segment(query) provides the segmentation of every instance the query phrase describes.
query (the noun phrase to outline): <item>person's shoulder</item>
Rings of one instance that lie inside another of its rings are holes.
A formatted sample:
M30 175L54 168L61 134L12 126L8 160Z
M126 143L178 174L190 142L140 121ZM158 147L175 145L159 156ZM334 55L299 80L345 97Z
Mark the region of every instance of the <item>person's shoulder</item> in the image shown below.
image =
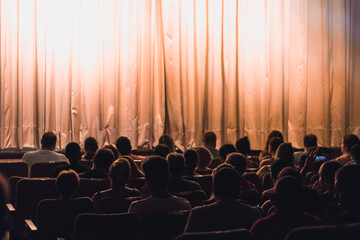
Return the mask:
M186 199L181 197L173 196L174 197L170 198L172 202L173 200L175 204L176 203L180 205L184 206L184 208L189 209L191 209L191 205L189 201Z

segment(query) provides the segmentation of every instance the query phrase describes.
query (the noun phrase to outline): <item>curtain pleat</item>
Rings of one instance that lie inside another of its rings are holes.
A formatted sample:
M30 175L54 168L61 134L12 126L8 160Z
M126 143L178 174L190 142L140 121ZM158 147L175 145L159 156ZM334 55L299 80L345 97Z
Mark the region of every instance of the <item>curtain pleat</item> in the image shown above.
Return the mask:
M63 148L71 141L82 143L87 136L95 136L101 145L113 144L120 135L129 137L134 148L155 146L163 133L169 133L180 148L186 149L202 144L204 131L214 131L218 138L218 147L225 143L234 143L239 137L248 136L253 149L263 149L268 133L279 129L294 147L302 147L303 136L310 133L317 134L321 146L340 146L343 135L349 133L360 135L359 89L360 33L359 0L301 0L297 1L277 0L134 0L130 1L78 0L0 0L0 148L38 147L41 136L45 131L54 131L58 137L58 147Z

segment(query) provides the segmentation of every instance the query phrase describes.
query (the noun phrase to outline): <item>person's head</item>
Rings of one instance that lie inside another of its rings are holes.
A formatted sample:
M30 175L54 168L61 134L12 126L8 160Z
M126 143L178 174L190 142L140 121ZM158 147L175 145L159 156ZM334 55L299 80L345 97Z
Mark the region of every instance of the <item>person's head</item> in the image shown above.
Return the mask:
M243 154L239 153L230 153L227 157L225 163L227 163L233 166L238 172L241 176L245 171L247 166L247 160L245 156Z
M167 188L169 177L169 170L168 163L165 158L158 156L148 156L144 161L142 165L142 168L145 174L145 179L152 191L164 190L168 189Z
M225 144L220 147L219 152L220 157L224 162L226 159L227 155L231 153L236 152L236 149L234 145L232 144Z
M212 155L210 151L207 148L199 146L200 147L196 147L193 149L197 152L198 156L198 161L197 168L199 169L203 169L207 167L210 163L212 159Z
M97 140L93 137L89 137L85 139L84 145L84 149L86 154L85 155L85 159L91 160L95 154L98 149L98 145Z
M172 177L176 178L180 178L183 174L185 170L185 159L183 155L179 153L171 153L167 156L166 160L167 159L169 166L169 170Z
M330 160L332 161L328 161L322 164L319 170L319 179L322 189L322 191L333 191L334 189L335 178L335 174L339 168L340 169L342 166L343 165L334 160Z
M283 138L283 136L280 131L274 130L268 135L268 137L266 143L265 151L268 152L269 149L270 139L274 137L278 137L282 139L282 141L284 141Z
M250 149L250 142L247 136L240 138L236 141L236 143L235 144L237 152L244 154L245 156L249 155L251 150Z
M313 147L317 147L317 139L316 135L312 134L308 134L310 135L305 135L303 139L304 147L304 148L306 152L308 148Z
M59 192L62 199L68 199L72 197L78 188L79 186L80 180L78 175L75 171L71 170L64 170L57 176L56 181L56 186Z
M213 132L206 132L204 135L204 142L205 146L207 146L216 147L216 143L217 139L216 134Z
M281 144L280 144L276 152L275 156L276 160L278 158L286 159L291 165L294 165L294 152L291 143L283 143Z
M65 149L65 154L69 161L71 165L75 164L79 164L81 157L81 149L78 143L74 142L69 142L71 143L68 143Z
M358 143L351 147L350 152L351 159L357 163L358 164L360 164L360 143Z
M286 167L282 169L277 176L277 180L278 180L284 177L289 176L295 177L297 179L302 183L303 181L302 177L300 173L296 168L292 167Z
M302 187L301 182L296 178L291 176L287 176L282 178L276 183L274 193L272 197L272 201L278 210L278 211L287 213L298 212L303 210L302 191Z
M184 155L186 163L186 171L189 173L194 172L195 169L197 165L198 161L198 155L196 151L192 149L190 149L185 151Z
M285 159L284 159L279 158L272 162L270 170L270 175L273 181L276 182L277 178L278 180L278 175L281 171L282 170L286 167L290 167L293 165L290 165L288 161Z
M119 158L119 154L118 150L113 146L111 145L107 145L103 147L106 149L107 149L111 150L114 155L114 160L118 159Z
M347 210L355 209L359 209L360 195L360 166L351 164L350 165L346 165L342 167L336 172L335 177L335 194L343 208Z
M159 144L164 144L169 147L170 152L175 152L175 144L173 138L169 135L166 134L162 135L159 139Z
M278 137L274 137L270 139L270 141L268 151L269 155L271 155L271 157L275 157L276 152L279 146L283 143L283 139Z
M57 138L55 134L53 132L49 131L44 133L41 139L41 148L47 150L55 150L56 142L57 142Z
M112 188L117 189L122 189L129 180L131 176L131 168L130 164L127 159L123 158L119 158L119 159L113 162L111 166L109 171L109 175L111 180Z
M163 144L161 144L157 145L154 149L154 155L160 156L164 158L166 158L166 157L170 152L170 151L167 145Z
M114 155L112 151L110 149L102 148L103 149L99 149L95 155L94 160L94 168L102 170L105 172L108 172L109 168L114 161Z
M214 176L213 183L213 192L216 198L219 199L230 198L235 199L239 196L241 188L241 183L240 185L241 179L240 175L234 168L230 167L223 167L219 170L217 170Z
M352 146L353 146L358 143L359 143L359 139L356 135L352 134L348 134L344 136L341 147L341 151L345 154L349 153Z
M130 140L126 137L122 136L116 140L116 144L115 144L118 151L119 151L120 155L129 155L131 154L131 150L132 148Z

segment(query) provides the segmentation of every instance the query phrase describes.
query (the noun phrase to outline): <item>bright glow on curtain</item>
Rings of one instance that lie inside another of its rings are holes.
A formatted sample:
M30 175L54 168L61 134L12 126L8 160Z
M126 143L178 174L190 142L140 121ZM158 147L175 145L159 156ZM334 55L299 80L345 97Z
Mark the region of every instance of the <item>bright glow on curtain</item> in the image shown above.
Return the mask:
M276 0L134 0L128 1L82 0L0 0L1 20L0 31L0 111L0 147L14 147L37 146L43 131L54 130L58 135L60 148L72 141L83 142L87 136L94 136L103 144L113 143L118 136L122 135L130 137L134 147L154 143L164 131L172 135L179 146L188 147L201 144L204 131L214 131L219 139L218 144L235 141L240 136L248 135L253 148L263 148L267 135L271 130L278 129L297 147L301 147L304 134L313 133L317 135L321 145L340 145L342 136L346 133L360 134L360 111L357 111L360 100L359 68L355 66L360 60L360 17L356 13L360 11L360 2L353 0L302 0L298 1Z

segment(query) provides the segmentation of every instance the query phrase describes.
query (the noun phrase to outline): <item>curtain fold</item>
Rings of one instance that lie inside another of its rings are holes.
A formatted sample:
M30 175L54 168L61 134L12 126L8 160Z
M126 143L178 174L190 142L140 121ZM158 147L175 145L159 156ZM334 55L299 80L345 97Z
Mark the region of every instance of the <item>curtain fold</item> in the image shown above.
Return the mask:
M155 146L163 133L169 133L179 147L185 149L202 144L204 131L214 131L218 138L218 147L225 143L233 143L240 137L248 135L253 149L263 149L268 132L279 129L294 147L302 147L303 135L311 133L316 134L322 146L340 146L342 137L347 133L360 134L359 110L360 71L357 66L360 60L360 33L359 0L301 0L297 1L277 0L134 0L130 1L80 0L0 0L0 148L39 146L41 135L46 131L53 130L58 136L58 147L64 148L71 141L83 142L87 136L95 136L101 145L113 144L119 136L129 136L134 148Z

